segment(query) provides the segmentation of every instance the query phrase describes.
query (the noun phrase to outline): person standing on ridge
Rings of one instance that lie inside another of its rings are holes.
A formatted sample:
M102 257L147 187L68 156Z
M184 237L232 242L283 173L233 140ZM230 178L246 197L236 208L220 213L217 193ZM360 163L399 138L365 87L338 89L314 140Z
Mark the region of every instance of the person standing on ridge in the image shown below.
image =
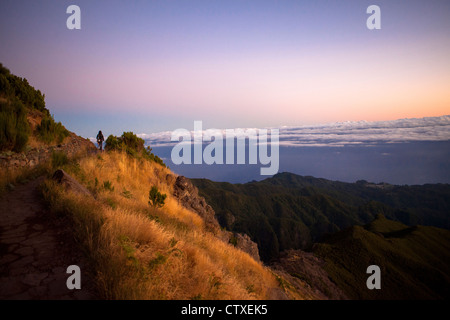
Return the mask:
M97 138L97 142L99 146L100 151L103 151L103 145L104 137L101 130L100 130L97 135L96 140Z

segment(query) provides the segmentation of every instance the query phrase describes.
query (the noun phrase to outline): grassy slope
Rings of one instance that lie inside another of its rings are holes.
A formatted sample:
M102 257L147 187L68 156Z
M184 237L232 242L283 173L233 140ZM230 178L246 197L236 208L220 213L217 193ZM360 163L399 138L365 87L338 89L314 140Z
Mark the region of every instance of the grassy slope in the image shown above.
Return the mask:
M325 241L316 245L314 252L325 259L326 263L325 269L330 275L333 281L351 297L359 299L448 299L450 295L450 267L448 263L450 259L450 231L433 227L418 226L414 227L409 227L387 219L379 215L376 220L364 227L356 226L332 235ZM366 272L367 267L373 264L380 266L381 270L381 290L367 290L366 281L369 276Z
M19 152L26 151L30 148L62 143L69 133L60 122L56 123L45 105L45 96L41 92L30 85L26 78L22 78L13 74L0 63L0 152Z
M44 185L43 192L55 215L63 215L70 218L79 241L94 266L97 284L102 298L117 299L270 299L283 281L268 269L245 253L224 242L205 230L203 220L195 213L184 208L172 196L172 191L165 181L165 177L171 171L153 162L134 159L120 153L110 152L97 157L92 156L64 166L65 170L72 174L95 194L95 198L78 195L67 192L50 180ZM148 204L148 193L152 185L156 185L161 192L167 194L166 205L160 209L151 208ZM284 286L284 290L290 298L308 298L297 293Z

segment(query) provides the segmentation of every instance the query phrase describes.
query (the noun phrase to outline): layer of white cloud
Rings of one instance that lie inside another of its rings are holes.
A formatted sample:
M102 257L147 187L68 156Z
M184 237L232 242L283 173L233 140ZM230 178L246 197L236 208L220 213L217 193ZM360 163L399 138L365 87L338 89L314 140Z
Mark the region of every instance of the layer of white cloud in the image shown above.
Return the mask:
M299 126L287 126L278 128L280 133L279 138L280 146L332 146L363 145L368 146L379 143L396 143L412 141L443 141L450 140L450 115L436 117L418 118L371 122L366 121L348 122L341 122L317 125ZM145 140L147 145L156 146L174 146L177 142L171 142L171 131L170 131L149 134L143 133L137 135ZM225 139L225 130L220 130Z

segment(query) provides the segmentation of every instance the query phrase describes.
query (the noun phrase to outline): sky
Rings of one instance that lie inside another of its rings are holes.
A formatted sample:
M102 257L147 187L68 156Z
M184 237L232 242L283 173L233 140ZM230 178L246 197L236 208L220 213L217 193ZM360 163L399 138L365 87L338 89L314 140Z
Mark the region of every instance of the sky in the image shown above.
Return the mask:
M298 0L272 1L256 0L112 1L21 1L1 0L0 5L0 62L15 74L27 78L32 85L45 93L47 109L69 129L85 137L94 137L100 128L106 134L120 135L124 130L147 134L181 128L192 130L194 120L201 120L207 128L266 127L298 126L347 121L385 121L407 118L436 117L450 114L450 2L445 0L417 1L389 0L302 1ZM70 30L66 28L67 8L72 3L81 8L81 30ZM367 7L374 4L381 8L381 30L370 30L366 27Z

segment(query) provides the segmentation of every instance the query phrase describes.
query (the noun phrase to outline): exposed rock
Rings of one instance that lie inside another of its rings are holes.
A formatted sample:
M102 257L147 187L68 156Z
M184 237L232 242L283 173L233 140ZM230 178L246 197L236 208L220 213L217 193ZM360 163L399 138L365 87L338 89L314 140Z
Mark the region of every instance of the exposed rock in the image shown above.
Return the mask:
M92 196L92 194L83 186L77 181L69 175L64 171L64 170L60 169L53 174L52 179L56 181L60 184L64 185L67 190L69 190L82 194Z
M307 290L305 293L309 291L315 296L320 299L346 300L348 298L342 290L334 283L330 279L328 274L323 268L325 262L320 258L310 252L306 252L299 250L286 250L280 257L279 261L273 263L271 267L276 271L288 279L290 283L296 284L297 288L301 291Z
M216 233L220 230L220 226L215 217L215 213L211 206L207 204L204 198L198 195L198 189L193 185L189 179L183 176L178 176L174 184L174 189L173 194L180 202L183 206L197 213L202 217L206 224L207 228Z
M269 288L268 293L268 300L289 300L289 299L288 295L279 288Z
M218 217L218 222L219 220L220 225L224 226L228 229L233 229L233 226L236 220L235 216L230 212L228 211L227 210L224 214Z
M176 181L176 176L172 174L167 174L166 177L166 183L169 185L174 185Z
M198 190L187 177L181 176L176 177L173 175L168 174L165 179L169 185L173 184L173 194L180 202L183 206L197 213L205 222L207 228L214 233L214 234L225 242L231 243L241 250L252 256L255 260L260 261L260 258L257 244L251 240L249 236L245 234L234 233L227 231L223 231L220 227L215 215L215 212L211 206L207 204L205 199L198 194Z
M2 169L13 169L26 167L31 168L51 160L52 152L64 152L69 158L81 153L92 153L97 152L97 149L93 143L87 139L82 138L71 132L68 138L67 137L64 144L54 145L31 149L25 152L19 153L9 152L0 156L0 164Z
M241 250L247 253L251 256L257 261L261 261L260 260L259 252L257 244L253 241L251 239L247 234L233 233L232 235L234 238L236 247Z

